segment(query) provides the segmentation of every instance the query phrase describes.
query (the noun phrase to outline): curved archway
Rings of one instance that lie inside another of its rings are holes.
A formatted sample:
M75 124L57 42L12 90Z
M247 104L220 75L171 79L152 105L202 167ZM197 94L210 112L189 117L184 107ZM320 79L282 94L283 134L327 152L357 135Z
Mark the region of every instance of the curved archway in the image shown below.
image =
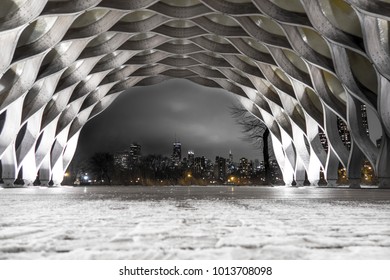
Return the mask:
M338 162L345 166L352 185L359 185L361 160L366 157L374 167L382 187L390 187L390 161L389 157L390 115L388 52L388 16L385 12L390 4L381 1L370 4L359 0L296 0L287 2L271 0L146 0L125 1L113 0L22 1L10 0L0 4L3 9L0 20L0 44L3 48L0 63L0 113L4 114L0 136L0 153L3 181L11 185L21 169L26 182L32 182L39 170L41 182L53 181L59 185L75 151L80 131L86 122L108 107L117 96L130 87L156 84L171 77L182 78L210 87L220 87L236 94L247 109L266 124L272 135L274 149L286 184L301 180L305 171L312 184L317 184L321 168L330 184L336 182ZM382 136L380 149L373 143L367 134L362 116L366 106L375 113L381 124ZM348 124L352 139L349 151L339 139L337 123L338 118ZM320 137L321 132L327 138L328 148L324 149Z

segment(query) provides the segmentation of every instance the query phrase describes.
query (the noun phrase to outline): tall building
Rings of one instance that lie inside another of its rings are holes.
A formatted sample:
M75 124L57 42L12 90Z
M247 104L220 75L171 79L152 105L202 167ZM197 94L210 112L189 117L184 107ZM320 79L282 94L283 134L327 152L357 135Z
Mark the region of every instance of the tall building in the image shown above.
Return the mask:
M249 178L251 176L252 170L252 162L247 159L243 157L243 158L240 159L239 170L241 176L245 178Z
M204 156L200 157L196 157L194 160L194 172L196 175L203 176L205 172L206 168L206 160Z
M236 168L233 161L233 155L231 149L229 152L229 156L227 160L227 169L226 171L228 175L232 174L235 170Z
M173 165L175 166L179 166L181 161L181 145L180 141L176 141L176 138L173 144L172 161Z
M222 157L217 156L215 161L214 170L214 176L216 179L224 182L226 178L226 159Z
M349 130L347 125L341 118L337 117L337 121L339 134L343 143L348 149L348 151L351 147L351 138Z
M113 157L114 159L114 165L121 170L125 170L129 169L130 157L129 151L120 151L122 152L118 152L114 153Z
M189 168L192 168L194 165L194 159L195 161L194 152L191 150L189 150L188 153L188 162L187 164Z
M367 116L367 109L365 104L362 104L361 107L361 113L362 121L362 125L365 130L366 134L369 135L368 119Z
M141 158L141 145L137 144L138 143L134 143L130 145L129 154L130 165L134 165L139 163Z
M214 165L212 161L212 160L206 158L204 159L205 165L205 170L202 176L204 176L208 179L212 179L214 175ZM204 158L203 156L202 158Z
M114 162L115 166L122 170L126 170L131 169L138 164L139 164L141 157L141 145L137 144L138 143L133 143L128 150L117 152L113 155L114 159Z
M349 149L351 148L351 137L350 132L347 125L343 120L338 117L337 120L338 125L338 129L341 139L345 146ZM367 135L369 135L369 131L367 114L367 110L366 105L362 104L360 108L362 121L362 125Z
M229 152L229 156L228 163L231 164L233 163L233 155L231 149Z

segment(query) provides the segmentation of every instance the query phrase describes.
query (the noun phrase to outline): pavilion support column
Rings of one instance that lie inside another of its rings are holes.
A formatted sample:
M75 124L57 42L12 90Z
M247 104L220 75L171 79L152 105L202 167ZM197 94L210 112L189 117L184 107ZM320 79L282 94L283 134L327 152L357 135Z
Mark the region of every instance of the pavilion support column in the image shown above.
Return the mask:
M52 147L55 140L55 135L57 123L57 121L53 121L48 125L45 128L41 133L42 133L40 142L37 145L35 153L35 158L37 167L40 168L43 163L43 162L48 155L50 159L50 152Z
M20 127L22 107L23 103L23 99L19 98L8 106L6 110L2 112L1 116L0 116L2 124L0 131L0 159L2 159L4 152L12 146L12 150L15 150L15 141L17 137ZM1 103L0 106L1 108Z
M325 179L327 182L327 186L330 187L335 187L337 182L338 176L338 172L339 160L336 154L331 146L329 144L328 153L326 167L324 171Z
M58 140L57 139L53 147L53 149L51 155L52 175L53 185L56 186L60 186L64 176L63 157L63 152L64 148Z
M273 148L276 160L281 170L283 178L283 180L285 184L291 186L291 185L293 181L293 170L289 168L286 169L286 166L285 161L287 161L283 148L282 144L277 137L275 137L271 132L271 136Z
M64 153L67 142L68 134L70 126L69 124L67 127L60 132L57 136L51 152L51 162L52 178L54 186L60 186L63 180L65 172L64 167ZM69 147L72 149L75 147Z
M376 170L379 183L379 188L390 188L390 96L389 92L390 86L390 81L381 75L380 82L380 87L378 99L378 111L380 119L382 124L383 132L382 138L381 140L379 153L376 165Z
M73 157L75 153L77 147L77 143L79 138L80 132L80 130L72 136L70 140L69 139L67 143L63 155L63 169L64 173L65 173L70 164Z
M317 186L320 179L320 174L321 166L323 169L326 164L326 159L327 155L324 149L320 140L319 133L319 127L317 122L313 118L306 114L306 122L307 138L309 143L310 149L310 162L309 166L308 179L310 182L311 186Z
M2 171L2 178L4 183L3 186L6 187L13 187L17 176L16 159L15 151L14 149L14 145L10 145L4 152L2 158L1 157Z
M290 137L285 131L281 130L282 139L282 143L284 158L283 179L285 183L286 186L292 186L294 179L296 160L296 154L295 149L293 145L293 143Z
M306 172L309 173L310 167L310 153L305 143L305 136L299 126L292 122L292 127L294 142L295 150L297 155L297 159L295 167L295 177L296 185L299 186L303 186L305 180L305 176Z
M283 169L283 180L286 186L292 186L292 184L294 180L294 170L289 162L288 158L286 156L284 162L285 163Z
M31 117L30 118L27 123L26 131L21 142L17 148L16 146L16 155L18 166L18 170L22 170L22 177L25 185L28 186L34 185L33 184L36 179L37 175L37 167L35 157L35 151L36 141L39 135L42 116L43 110L40 110Z
M317 186L320 179L320 174L321 168L325 169L326 163L326 159L327 155L323 146L322 145L321 140L319 134L319 127L317 122L313 118L306 114L306 123L307 139L309 143L310 151L310 158L309 171L307 175L309 181L311 186Z
M304 166L302 162L299 158L297 158L296 163L294 177L296 184L297 187L300 187L304 185L305 178L305 174L306 174Z
M347 168L347 175L349 180L350 188L360 188L361 186L361 169L362 163L364 159L364 155L355 142L352 139L351 144L351 148L350 155Z
M388 137L385 133L382 137L380 146L380 150L376 169L377 169L378 183L379 188L390 188L390 137Z
M40 166L39 173L39 180L42 186L48 186L51 179L51 173L50 158L50 154L47 154L42 161Z
M342 166L346 168L348 164L349 151L342 141L338 131L338 118L336 114L330 110L327 106L323 106L324 110L325 128L325 133L328 140L328 144L329 148L327 159L327 165L331 164L330 163L329 158L329 154L330 148L335 156L337 157Z
M64 173L63 168L63 162L62 155L61 157L58 161L53 167L52 171L52 175L53 185L56 186L61 186L61 182L63 181L65 171Z
M366 133L363 129L363 124L361 115L361 107L363 103L355 97L347 89L347 116L348 128L350 132L351 136L351 147L349 159L348 158L347 175L349 180L350 188L361 188L361 172L362 164L365 159L368 159L371 163L376 162L377 153L377 149L369 139Z
M310 163L309 170L307 174L308 178L309 181L311 186L318 186L318 183L320 179L320 174L321 164L314 151L311 148L310 157Z
M335 187L337 183L338 175L338 169L340 162L343 167L347 168L348 164L349 152L344 144L341 139L338 130L338 118L336 114L327 106L323 106L324 111L325 127L325 133L327 137L328 143L328 150L326 164L324 169L324 173L328 188L329 187Z
M37 176L37 170L35 160L35 154L33 150L30 150L28 154L26 155L24 159L23 164L21 167L22 172L22 176L24 183L25 186L32 186Z

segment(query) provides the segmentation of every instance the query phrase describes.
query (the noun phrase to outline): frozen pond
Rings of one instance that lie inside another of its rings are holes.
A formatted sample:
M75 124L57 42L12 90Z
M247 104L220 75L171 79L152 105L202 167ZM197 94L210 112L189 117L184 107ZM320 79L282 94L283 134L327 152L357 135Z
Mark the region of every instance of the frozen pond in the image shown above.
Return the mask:
M233 187L229 186L213 187L101 187L0 189L0 259L390 259L390 190L363 189L288 188Z

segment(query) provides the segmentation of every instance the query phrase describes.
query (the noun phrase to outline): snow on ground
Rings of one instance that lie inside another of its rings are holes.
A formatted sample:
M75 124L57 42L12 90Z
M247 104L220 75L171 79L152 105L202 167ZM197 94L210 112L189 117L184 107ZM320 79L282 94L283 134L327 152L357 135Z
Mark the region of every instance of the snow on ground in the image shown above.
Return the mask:
M336 190L318 189L289 189L286 196L286 189L265 188L264 193L250 188L245 189L226 187L215 188L199 187L167 187L153 188L153 192L146 188L138 188L136 193L132 187L108 189L90 187L86 188L28 189L0 189L0 259L390 259L390 192L384 192L383 198L379 199L370 192L379 190L338 190L341 200L318 198ZM368 199L361 199L366 191ZM156 189L161 194L155 197ZM209 189L211 195L205 196Z

